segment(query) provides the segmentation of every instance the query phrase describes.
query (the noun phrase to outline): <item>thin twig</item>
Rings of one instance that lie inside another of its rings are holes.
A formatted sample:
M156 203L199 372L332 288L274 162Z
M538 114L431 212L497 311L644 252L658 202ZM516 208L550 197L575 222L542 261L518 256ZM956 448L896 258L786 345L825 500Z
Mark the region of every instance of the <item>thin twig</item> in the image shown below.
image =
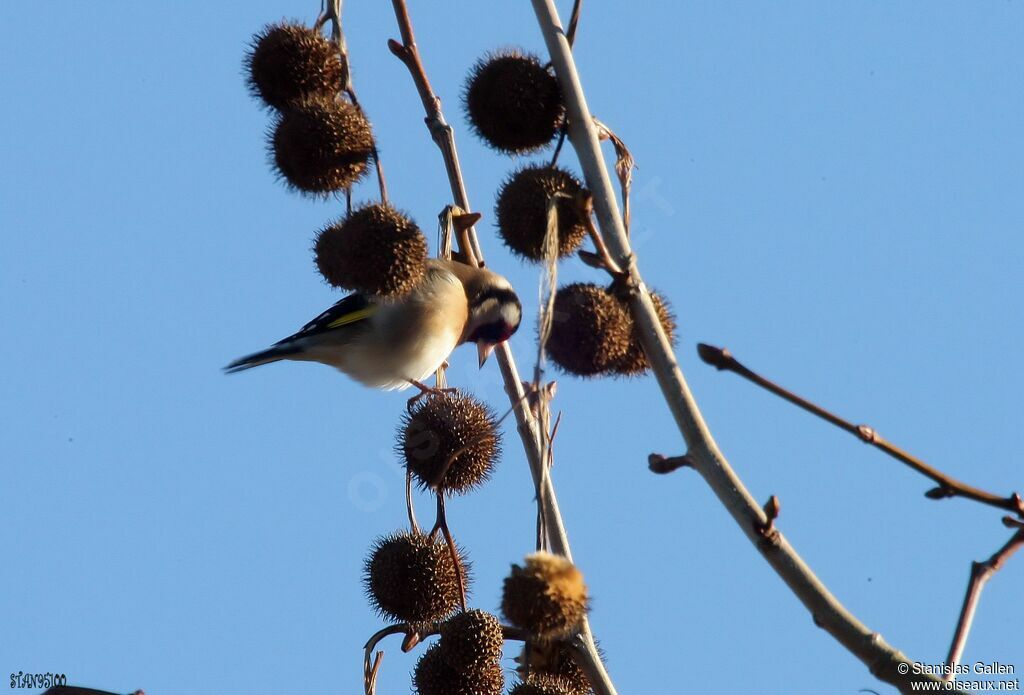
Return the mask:
M567 40L570 48L573 46L581 14L582 6L582 0L575 0L572 10L570 20L569 29L567 33ZM568 133L567 124L564 118L559 129L557 140L550 163L550 167L554 167L557 163Z
M439 216L439 233L437 257L443 260L451 260L452 254L452 245L454 225L454 218L452 206L446 206ZM446 370L448 365L447 361L442 361L435 373L435 388L443 392L447 387Z
M546 228L543 243L544 270L541 274L538 283L539 324L533 382L529 388L536 397L535 414L538 421L541 439L541 455L544 465L542 484L537 488L536 500L538 516L536 547L537 551L546 550L548 546L547 531L543 511L547 504L545 493L546 482L550 474L550 462L553 458L552 442L549 435L550 413L550 400L548 392L542 385L546 355L546 346L553 326L554 316L554 304L557 292L558 264L558 245L559 229L558 206L560 196L552 195L547 198Z
M539 393L541 389L541 382L545 364L546 345L553 326L554 305L557 289L559 245L559 228L558 205L561 200L567 197L565 193L548 196L546 215L546 226L543 242L543 271L539 278L538 287L539 324L538 329L537 351L535 360L533 386L535 392ZM546 434L547 424L542 416L540 426L542 437ZM545 411L541 400L539 413L543 416Z
M637 267L599 144L597 128L587 106L571 50L566 40L553 0L531 0L566 103L570 139L582 167L589 190L593 193L595 210L603 237L613 255L628 272L630 311L638 330L642 346L686 445L693 464L748 538L811 613L817 624L825 629L849 651L864 662L878 678L909 692L914 681L940 682L933 676L912 674L912 661L858 621L826 588L780 532L774 544L766 544L756 527L767 522L764 512L747 490L719 449L702 416L675 358L671 345Z
M425 123L441 152L453 197L457 205L467 212L471 210L460 167L452 129L446 122L437 97L432 91L420 57L407 8L404 0L392 0L403 43L389 41L389 48L406 66L410 73L426 113ZM532 412L508 342L497 345L495 352L510 403L514 412L535 485L539 485L543 470L538 423ZM556 552L571 559L571 553L556 498L551 494L545 511L553 536L552 542ZM481 265L483 259L475 229L470 228L466 236L469 247L461 249L470 265Z
M570 48L574 45L574 42L577 31L582 9L582 0L575 0L571 12L570 19L566 36L567 42Z
M412 486L413 473L411 468L406 465L406 473L405 494L408 518L410 525L410 529L413 534L420 534L421 530L419 526L415 515Z
M541 485L538 490L537 497L537 551L549 551L548 542L548 536L544 521L543 509L547 502L544 496L545 485ZM562 418L561 410L557 416L549 434L545 439L546 459L544 476L545 480L550 477L550 472L554 464L554 442L558 432ZM550 419L550 392L546 389L538 396L543 404L544 414L543 422L547 423Z
M548 537L553 551L571 560L572 556L567 535L551 479L545 472L538 424L530 409L516 363L508 343L504 342L496 346L495 353L509 400L514 412L535 487L546 498L543 510ZM410 17L404 0L391 0L402 39L401 43L393 40L388 42L389 50L405 64L410 73L426 113L425 122L442 155L454 201L459 207L468 212L472 211L461 172L453 131L444 118L439 99L431 88L417 47ZM588 646L587 654L593 669L600 672L604 677L592 682L596 695L615 695L616 691L605 669L588 624L585 619L581 629ZM483 265L484 261L475 229L469 228L466 235L468 246L461 249L466 261L472 265Z
M626 275L611 255L601 235L595 226L593 219L593 196L588 192L577 201L580 212L580 216L583 220L588 233L595 246L596 254L603 268L614 277L620 277Z
M562 418L562 413L560 410L553 424L548 440L553 444L557 436ZM554 463L553 452L553 448L549 448L549 454L547 463L549 469L553 467Z
M567 125L563 122L560 128L557 140L549 166L554 168L557 163L567 135Z
M377 677L384 652L380 650L375 651L379 643L388 636L399 634L405 634L402 646L402 651L409 651L425 638L440 633L441 622L429 622L413 625L406 623L399 623L387 626L379 630L368 639L364 646L364 695L374 695ZM506 639L524 639L516 629L503 627L503 634Z
M953 679L956 665L960 663L983 588L987 582L1017 550L1024 546L1024 528L1020 528L994 555L982 562L972 562L971 570L965 597L946 661L947 669L946 679Z
M447 206L439 216L438 259L450 260L452 256L452 246L454 222L453 206ZM406 485L406 502L411 526L414 532L418 532L419 528L414 515L412 488L412 469L407 466ZM447 362L442 362L438 367L435 374L435 388L441 393L447 392L447 383L446 376ZM451 456L431 486L436 489L440 484L454 460L463 450L459 450ZM453 553L452 558L455 565L457 574L460 575L457 556ZM464 588L461 593L464 609L465 605Z
M379 643L388 636L399 634L405 634L403 645L407 644L411 636L415 634L419 639L414 643L417 644L425 638L439 634L441 622L421 622L414 625L409 623L396 623L380 629L369 638L364 646L364 651L367 655L374 651ZM407 650L403 646L403 651Z
M937 483L939 487L929 490L926 494L931 500L959 496L1014 513L1024 518L1024 501L1018 493L1003 497L966 484L942 472L886 440L868 425L855 425L756 373L735 359L727 349L699 343L698 352L702 360L720 370L730 371L855 436L901 462Z
M465 579L463 575L461 560L453 537L450 531L446 517L445 498L444 493L439 490L436 494L437 506L437 518L433 529L430 534L431 539L440 531L446 543L453 566L459 591L461 608L464 612L467 607Z
M377 651L375 655L371 666L364 673L364 688L366 695L375 695L376 691L376 683L379 671L384 655L384 651Z
M327 0L326 6L316 24L318 28L328 21L332 23L332 39L337 46L342 67L342 83L341 87L354 107L365 116L365 112L357 97L352 80L349 56L341 18L343 0ZM375 142L371 144L371 155L375 165L381 199L381 203L387 203L388 199L387 190L383 169L378 150ZM349 200L349 215L351 211L351 204Z
M391 0L402 37L401 43L389 39L388 46L392 53L404 63L412 76L426 114L425 122L433 139L441 151L456 204L467 212L471 210L465 188L454 140L453 130L444 117L439 99L433 91L421 61L407 7L404 0ZM474 240L470 248L461 250L471 259L471 265L482 265L482 256L473 233L470 237Z
M383 656L383 651L377 651L373 657L377 644L386 637L394 634L407 633L411 628L406 624L397 624L383 628L370 637L364 647L364 695L374 695L376 686L376 680Z

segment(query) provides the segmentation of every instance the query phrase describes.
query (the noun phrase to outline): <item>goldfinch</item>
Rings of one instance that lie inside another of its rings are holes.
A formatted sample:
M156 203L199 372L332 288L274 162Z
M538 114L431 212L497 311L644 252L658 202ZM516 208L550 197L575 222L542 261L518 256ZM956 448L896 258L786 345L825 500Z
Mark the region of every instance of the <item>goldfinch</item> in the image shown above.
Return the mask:
M335 367L366 386L390 390L416 385L436 371L458 345L470 342L477 344L479 364L481 368L495 346L510 338L519 326L522 314L520 301L507 279L486 269L474 267L454 261L430 258L422 280L409 294L397 300L387 300L359 293L349 295L315 318L296 333L276 343L268 349L239 359L225 367L225 372L232 373L280 360L314 361Z

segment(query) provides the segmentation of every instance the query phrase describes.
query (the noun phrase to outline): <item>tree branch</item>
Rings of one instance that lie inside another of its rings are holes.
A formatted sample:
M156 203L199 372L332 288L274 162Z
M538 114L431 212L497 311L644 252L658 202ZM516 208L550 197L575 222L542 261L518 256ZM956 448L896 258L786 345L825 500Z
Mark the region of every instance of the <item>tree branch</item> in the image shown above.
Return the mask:
M546 472L539 426L529 407L528 400L510 347L506 341L496 347L495 352L508 397L512 406L538 498L543 501L541 511L552 551L572 560L568 538L551 478ZM454 202L466 213L472 212L462 175L452 128L445 120L440 101L432 89L420 56L405 0L391 0L401 36L401 42L389 40L388 47L406 66L412 77L426 114L425 121L431 135L441 152ZM602 677L590 681L597 695L618 695L605 669L591 632L588 621L584 620L581 632L586 643L590 669ZM469 245L460 249L469 263L483 266L484 260L475 228L469 227L464 237Z
M1015 513L1024 519L1024 501L1017 492L1005 498L966 484L942 472L886 440L873 428L867 425L855 425L754 372L741 363L726 349L699 343L697 352L702 360L720 370L730 371L838 427L900 461L938 484L937 488L929 490L925 495L931 499L940 499L959 496Z
M605 242L620 266L627 270L631 295L629 301L631 314L639 330L641 342L668 406L689 449L688 457L749 539L811 613L815 621L869 667L878 678L909 693L913 680L938 681L932 676L900 675L899 666L913 672L910 660L857 620L826 588L803 561L781 533L777 533L774 544L765 543L760 531L767 526L768 520L720 451L708 429L679 367L633 256L598 140L598 131L586 102L571 50L566 40L553 0L531 0L566 101L569 135L584 172L587 186L594 195L594 206Z
M1024 546L1024 527L1021 527L997 552L984 562L973 562L965 597L946 663L950 667L946 678L952 680L954 668L960 661L965 647L982 590L987 582L1015 552Z

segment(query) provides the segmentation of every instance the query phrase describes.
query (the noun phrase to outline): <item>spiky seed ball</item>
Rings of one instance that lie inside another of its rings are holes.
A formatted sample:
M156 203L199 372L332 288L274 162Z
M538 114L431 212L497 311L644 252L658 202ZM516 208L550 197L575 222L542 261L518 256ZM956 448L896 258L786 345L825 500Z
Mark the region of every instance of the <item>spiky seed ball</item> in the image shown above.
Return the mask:
M511 154L521 154L544 147L552 140L563 119L564 108L560 87L554 75L544 67L536 56L516 51L506 51L486 56L477 62L471 70L464 92L464 107L469 122L479 137L496 150Z
M588 377L607 373L623 360L627 354L631 343L632 321L623 304L604 288L588 283L576 283L558 289L554 300L551 331L546 347L547 353L559 368L568 373Z
M626 376L637 376L646 373L651 366L640 343L638 327L634 322L630 337L630 344L625 356L612 368L615 373ZM659 294L652 291L650 295L660 322L670 341L674 346L676 342L676 324L675 317L667 300Z
M443 624L440 628L440 643L441 651L447 663L457 670L467 669L486 662L495 661L501 657L504 638L500 623L494 615L478 609L474 609L469 611L458 613Z
M508 177L499 190L495 211L499 233L507 246L522 257L536 261L544 261L544 241L548 224L548 199L557 195L558 237L558 254L560 258L575 252L583 242L587 231L575 200L583 190L582 183L562 168L545 166L525 166Z
M588 591L580 571L566 558L545 552L539 552L526 557L524 566L513 565L510 575L504 581L502 611L506 618L515 626L527 631L540 640L554 640L569 637L578 629L588 609Z
M342 67L338 50L320 31L295 22L282 22L268 25L254 37L247 58L247 73L249 89L254 96L260 98L270 107L281 110L307 97L334 97L342 87Z
M438 645L433 645L421 656L416 665L413 677L414 691L420 695L445 695L455 692L460 689L461 674L455 669L449 666L442 657Z
M518 670L520 677L524 680L544 678L557 680L565 691L571 695L589 695L593 690L584 672L572 657L568 648L564 642L527 642L518 659L520 666Z
M427 241L420 229L410 218L386 204L369 204L354 211L348 216L319 231L314 249L317 268L328 283L337 287L389 298L399 297L409 292L421 279L425 271L428 253Z
M563 681L559 679L547 676L531 676L526 680L518 683L509 691L509 695L574 695L567 684Z
M484 404L462 391L430 394L418 400L404 417L399 431L399 448L407 466L422 487L439 489L448 494L462 494L480 485L489 478L500 451L501 440L493 412Z
M492 660L461 669L449 665L445 659L440 644L435 644L426 651L417 663L413 678L415 690L419 695L500 695L504 687L504 677L500 663L496 660Z
M370 124L358 109L349 102L327 99L306 99L277 115L270 142L274 166L279 176L293 189L308 195L323 196L349 187L364 175L373 150L373 138Z
M378 538L365 565L364 581L369 599L380 614L398 621L415 622L440 620L451 614L460 602L458 582L455 566L446 543L439 535L434 541L424 534L402 532ZM459 564L463 578L468 590L469 578L466 564L459 552Z

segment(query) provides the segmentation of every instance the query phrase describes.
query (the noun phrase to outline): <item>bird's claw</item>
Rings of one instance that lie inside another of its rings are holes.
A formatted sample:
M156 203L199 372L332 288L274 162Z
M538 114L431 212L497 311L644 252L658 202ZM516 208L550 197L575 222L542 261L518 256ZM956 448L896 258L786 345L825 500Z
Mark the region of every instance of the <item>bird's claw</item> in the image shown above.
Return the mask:
M407 405L407 410L411 412L416 403L423 398L429 395L445 395L457 392L459 389L452 387L439 388L429 386L417 380L407 379L408 382L420 390L420 392L408 400Z

